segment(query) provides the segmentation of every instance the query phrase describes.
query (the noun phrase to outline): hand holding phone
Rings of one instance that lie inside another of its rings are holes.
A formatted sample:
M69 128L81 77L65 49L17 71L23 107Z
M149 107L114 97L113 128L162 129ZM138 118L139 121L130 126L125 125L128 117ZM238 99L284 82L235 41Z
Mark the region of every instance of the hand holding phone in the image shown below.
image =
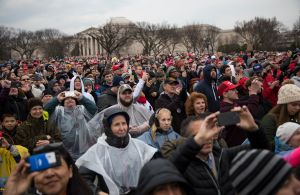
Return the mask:
M243 128L242 129L250 132L257 131L259 129L258 126L255 121L252 115L248 109L247 106L242 106L244 107L236 107L231 110L233 112L238 112L240 116L240 122L236 125L241 128Z

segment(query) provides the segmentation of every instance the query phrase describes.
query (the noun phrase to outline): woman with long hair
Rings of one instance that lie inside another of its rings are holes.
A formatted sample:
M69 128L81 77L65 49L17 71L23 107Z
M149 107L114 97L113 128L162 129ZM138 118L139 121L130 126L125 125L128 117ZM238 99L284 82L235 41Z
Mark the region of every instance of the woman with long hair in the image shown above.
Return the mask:
M195 115L199 115L207 111L208 109L207 97L202 93L192 92L190 96L187 99L185 103L185 107L186 113L188 116Z
M283 86L282 86L279 91L277 105L270 110L268 114L264 116L261 122L262 127L265 129L265 134L266 132L267 137L271 144L273 149L274 149L274 136L275 138L277 128L281 125L287 122L294 122L299 124L300 122L300 88L293 84L287 84Z

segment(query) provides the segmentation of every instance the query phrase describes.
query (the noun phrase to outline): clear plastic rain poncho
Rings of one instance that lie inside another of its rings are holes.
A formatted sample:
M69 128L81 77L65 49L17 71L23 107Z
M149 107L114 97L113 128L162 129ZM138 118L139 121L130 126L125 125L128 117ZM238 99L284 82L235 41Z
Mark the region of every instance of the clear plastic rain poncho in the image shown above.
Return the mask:
M74 108L66 108L62 106L57 106L55 110L50 119L52 121L56 124L61 131L62 139L63 139L63 143L65 147L71 155L74 160L78 159L81 155L87 151L92 145L96 143L98 135L90 130L87 123L93 116L87 111L83 105L78 105Z
M141 141L130 137L128 145L124 148L118 148L111 146L105 141L107 135L103 134L102 136L98 138L97 144L93 146L81 157L77 160L76 164L78 167L83 166L97 173L102 175L104 179L109 190L109 194L117 195L120 194L126 194L131 188L135 188L138 183L139 175L140 171L144 164L148 162L153 156L157 150L153 147L149 146Z
M119 89L117 97L118 102L119 103L110 107L109 108L118 108L126 112L127 112L130 117L130 122L129 127L132 127L141 125L146 122L147 122L147 124L150 119L150 118L154 112L149 110L143 106L138 104L134 103L127 107L123 106L120 101L120 92L121 88L125 85L122 85ZM106 108L107 109L105 109L98 113L90 120L88 124L91 130L99 133L102 134L104 129L103 128L102 120L105 112L108 108ZM126 85L127 86L129 87L129 85Z

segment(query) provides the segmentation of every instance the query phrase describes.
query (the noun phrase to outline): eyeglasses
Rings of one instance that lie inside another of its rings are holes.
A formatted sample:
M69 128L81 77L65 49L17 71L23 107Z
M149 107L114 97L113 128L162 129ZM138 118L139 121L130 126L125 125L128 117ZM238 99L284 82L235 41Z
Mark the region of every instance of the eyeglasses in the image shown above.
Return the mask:
M29 78L26 78L22 79L22 81L26 81L31 80Z

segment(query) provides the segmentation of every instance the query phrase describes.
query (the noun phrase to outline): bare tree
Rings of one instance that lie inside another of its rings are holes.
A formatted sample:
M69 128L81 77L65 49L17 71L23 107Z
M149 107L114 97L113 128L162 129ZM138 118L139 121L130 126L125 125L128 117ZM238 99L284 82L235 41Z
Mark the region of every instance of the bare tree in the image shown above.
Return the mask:
M25 55L26 57L27 58L31 58L32 55L35 50L39 47L40 41L40 40L36 33L31 31L20 30L16 30L16 31L10 41L10 48L18 52L23 59Z
M50 57L62 57L67 54L70 49L70 45L72 44L72 40L73 40L72 36L68 36L56 29L46 29L42 30L36 31L36 35L40 41L40 42L39 46L44 50L45 56Z
M214 26L210 25L205 29L204 33L204 37L205 41L206 42L208 47L207 46L208 53L209 51L209 47L211 48L211 52L214 52L218 34L220 33L220 29Z
M294 23L292 32L294 41L293 45L295 48L299 48L300 46L300 15L295 23Z
M197 24L192 24L194 25L188 25L183 27L182 30L182 41L188 52L189 52L192 50L194 52L200 52L200 51L203 47L204 35L203 37L204 33L202 26L201 26Z
M125 25L113 23L110 21L103 26L88 33L88 35L96 39L101 46L107 53L109 55L110 55L117 51L122 47L128 43L128 42L132 37L132 32L133 24L129 24Z
M182 42L180 30L174 25L171 27L170 28L167 33L168 35L168 39L167 48L169 53L173 54L175 49L178 44Z
M277 41L278 41L280 32L282 26L280 22L278 22L276 18L265 18L255 17L254 19L249 21L237 22L237 23L234 30L239 34L240 34L243 39L251 46L252 46L252 49L263 50L271 50L275 49Z
M153 24L145 22L139 22L138 21L136 29L135 27L134 39L143 45L143 54L146 55L150 55L153 53L155 56L168 47L168 42L167 44L168 38L168 30L169 26L167 25L162 24L162 25L157 24Z
M7 28L9 27L0 26L0 59L6 59L10 58L10 49L9 44L11 38L12 30L13 29Z

